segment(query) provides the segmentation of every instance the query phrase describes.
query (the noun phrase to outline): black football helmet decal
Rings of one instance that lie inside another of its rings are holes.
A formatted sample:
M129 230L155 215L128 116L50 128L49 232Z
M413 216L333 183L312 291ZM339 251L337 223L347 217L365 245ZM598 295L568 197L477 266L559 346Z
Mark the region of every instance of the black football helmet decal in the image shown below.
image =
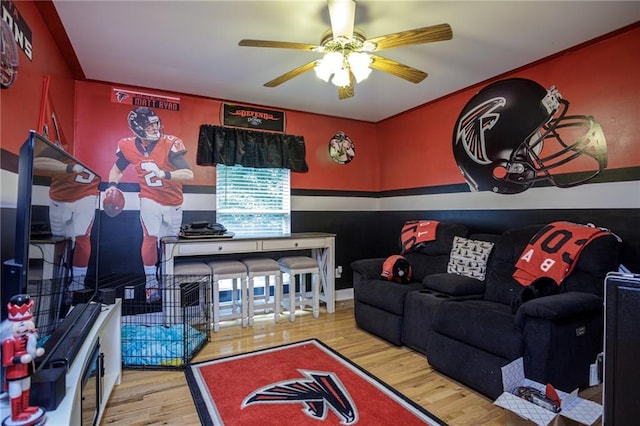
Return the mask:
M592 116L578 115L567 115L569 104L554 86L548 89L531 80L522 78L512 78L494 82L481 90L469 100L462 110L456 122L453 133L453 151L458 167L472 191L490 191L502 194L515 194L525 191L536 182L545 180L554 186L565 188L582 184L598 175L607 165L607 146L601 127Z

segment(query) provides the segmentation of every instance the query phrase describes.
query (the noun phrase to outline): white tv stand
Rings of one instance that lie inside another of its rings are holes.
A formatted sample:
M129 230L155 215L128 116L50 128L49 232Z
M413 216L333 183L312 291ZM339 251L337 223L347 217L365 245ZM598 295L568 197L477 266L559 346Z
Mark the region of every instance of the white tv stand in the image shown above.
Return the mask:
M54 425L61 425L78 426L83 425L81 409L82 405L82 384L83 374L88 366L92 350L99 338L100 342L100 351L104 356L104 371L102 391L98 414L95 424L99 424L112 391L115 385L119 385L121 380L122 359L121 348L121 317L122 303L120 298L112 305L104 305L91 330L66 374L66 395L56 410L47 412L47 424Z

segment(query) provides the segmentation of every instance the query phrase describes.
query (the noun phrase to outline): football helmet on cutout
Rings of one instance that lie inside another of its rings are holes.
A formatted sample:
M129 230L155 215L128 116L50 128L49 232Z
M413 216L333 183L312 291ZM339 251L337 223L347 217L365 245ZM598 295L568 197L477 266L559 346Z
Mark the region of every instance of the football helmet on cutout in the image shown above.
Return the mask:
M129 113L128 118L129 126L132 132L140 138L152 141L158 141L162 135L163 126L159 117L153 110L147 107L137 107Z
M480 90L463 108L456 122L453 133L453 153L460 170L473 192L487 190L503 194L513 194L525 191L537 181L546 180L558 187L571 187L584 183L599 174L607 165L607 150L605 137L600 126L593 117L581 115L566 115L570 103L562 98L555 86L548 90L532 80L520 78L513 78L495 82ZM572 169L563 166L581 157L580 164ZM565 133L581 132L579 136L572 135L571 142ZM556 140L554 144L544 142L549 140Z

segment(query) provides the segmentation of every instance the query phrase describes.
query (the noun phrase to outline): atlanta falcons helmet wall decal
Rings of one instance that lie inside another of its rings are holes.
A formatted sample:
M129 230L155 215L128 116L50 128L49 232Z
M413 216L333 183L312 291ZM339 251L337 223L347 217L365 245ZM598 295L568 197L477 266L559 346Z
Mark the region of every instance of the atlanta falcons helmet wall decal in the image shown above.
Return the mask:
M472 191L490 191L502 194L515 194L525 191L539 181L545 181L559 188L576 186L587 182L607 167L607 149L605 137L600 126L593 117L582 115L567 115L569 103L554 86L548 89L531 80L520 78L513 78L495 82L485 87L470 99L461 111L453 130L453 153L459 168Z

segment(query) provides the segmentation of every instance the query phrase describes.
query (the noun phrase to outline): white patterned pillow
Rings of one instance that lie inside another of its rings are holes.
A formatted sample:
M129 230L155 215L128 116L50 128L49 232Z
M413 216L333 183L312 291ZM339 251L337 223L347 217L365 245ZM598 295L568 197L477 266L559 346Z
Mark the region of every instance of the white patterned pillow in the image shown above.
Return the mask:
M487 260L495 243L468 239L456 236L454 238L447 270L448 273L453 273L466 276L480 280L484 280L486 271Z

